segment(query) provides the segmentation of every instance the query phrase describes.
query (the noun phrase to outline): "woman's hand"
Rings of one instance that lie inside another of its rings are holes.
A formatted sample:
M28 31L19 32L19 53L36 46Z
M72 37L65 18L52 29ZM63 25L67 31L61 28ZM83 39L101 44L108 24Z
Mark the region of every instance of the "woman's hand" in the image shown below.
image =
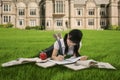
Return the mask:
M81 56L80 60L87 60L88 58L88 56Z
M58 55L57 57L58 50L56 49L54 49L52 55L51 59L52 58L54 60L60 61L64 60L64 55Z
M59 55L56 57L58 61L60 61L64 60L64 56L60 55Z

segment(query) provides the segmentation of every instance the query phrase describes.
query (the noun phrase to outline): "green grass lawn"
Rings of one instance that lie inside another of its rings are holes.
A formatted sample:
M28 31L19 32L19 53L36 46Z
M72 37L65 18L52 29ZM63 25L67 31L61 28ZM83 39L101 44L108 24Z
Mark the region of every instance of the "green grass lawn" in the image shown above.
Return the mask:
M86 30L82 30L84 35L83 38L82 42L83 44L81 50L81 55L85 55L89 56L89 59L93 59L97 61L109 62L110 63L118 69L116 70L110 70L104 69L92 68L76 71L74 71L62 66L56 66L45 69L37 66L35 63L30 63L22 65L15 66L6 68L3 68L0 66L0 80L120 80L120 36L120 31L106 31ZM39 51L51 45L55 40L52 36L52 34L58 32L56 31L49 31L29 30L24 30L12 29L0 28L0 65L3 63L8 61L16 59L20 57L32 57L37 54L38 54ZM65 33L69 31L64 31L66 32L62 32L63 37Z

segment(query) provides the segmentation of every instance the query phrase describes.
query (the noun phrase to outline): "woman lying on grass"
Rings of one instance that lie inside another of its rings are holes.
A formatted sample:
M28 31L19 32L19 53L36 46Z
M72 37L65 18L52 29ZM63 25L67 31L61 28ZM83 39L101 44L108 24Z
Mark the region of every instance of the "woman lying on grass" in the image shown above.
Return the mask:
M63 55L60 55L59 53L60 47L57 41L54 43L54 47L51 58L54 60L58 60L59 61L64 60L65 57L70 56L75 57L79 57L80 56L79 52L82 44L81 43L82 37L83 35L81 31L77 29L74 29L70 31L70 32L65 34L64 39L60 39L60 40L62 47ZM84 56L80 59L84 60L87 59L87 56Z

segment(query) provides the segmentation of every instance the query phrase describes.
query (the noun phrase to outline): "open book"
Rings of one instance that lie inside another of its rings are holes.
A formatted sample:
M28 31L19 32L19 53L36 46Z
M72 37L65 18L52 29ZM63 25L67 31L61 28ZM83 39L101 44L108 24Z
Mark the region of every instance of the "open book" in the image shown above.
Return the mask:
M37 62L36 65L40 67L46 68L51 67L57 64L50 61L46 61L48 62Z
M79 60L81 57L77 57L77 58L72 57L67 59L66 59L62 61L50 60L48 60L52 62L60 65L73 63Z
M50 59L49 58L45 60L41 60L40 58L36 57L34 58L18 58L18 59L6 62L1 65L2 67L6 67L18 65L32 62L46 62Z
M62 61L58 61L49 59L48 60L47 62L37 62L36 65L41 67L46 68L51 67L57 64L61 65L73 63L79 60L81 58L79 57L75 58L73 57L66 59Z
M83 61L77 61L77 62L72 64L68 64L64 65L64 66L73 70L79 70L91 67L101 68L112 69L117 69L111 65L111 64L103 62L98 62L94 60L85 60Z

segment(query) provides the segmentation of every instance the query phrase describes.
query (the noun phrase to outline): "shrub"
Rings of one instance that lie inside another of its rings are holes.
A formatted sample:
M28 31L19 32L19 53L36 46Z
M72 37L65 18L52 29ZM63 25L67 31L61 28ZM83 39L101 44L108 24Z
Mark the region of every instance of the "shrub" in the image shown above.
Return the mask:
M4 26L7 28L12 28L13 26L13 24L9 23L8 23Z
M0 27L7 28L12 28L13 26L13 24L9 23L5 24L1 24Z
M5 26L2 24L0 24L0 28L3 28Z
M26 28L28 30L33 29L38 30L42 30L41 26L26 26L25 30Z
M119 25L116 29L116 30L120 30L120 26Z
M36 30L41 30L41 27L39 26L35 26L36 28Z
M26 26L25 29L30 30L30 26Z
M118 26L116 25L109 25L108 29L111 30L116 30Z
M45 26L41 26L41 30L45 30Z

